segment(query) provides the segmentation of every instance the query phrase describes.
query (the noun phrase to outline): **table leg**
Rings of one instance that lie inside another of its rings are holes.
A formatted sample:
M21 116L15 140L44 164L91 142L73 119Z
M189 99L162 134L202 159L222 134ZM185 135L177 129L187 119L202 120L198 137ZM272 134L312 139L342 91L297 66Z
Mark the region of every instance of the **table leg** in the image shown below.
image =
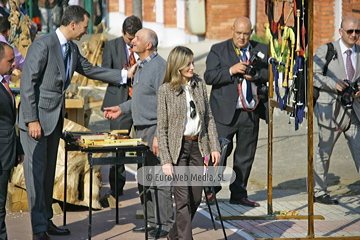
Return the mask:
M116 224L119 224L119 215L118 198L118 186L117 188L118 182L118 164L115 164L115 193L116 209ZM118 159L119 155L119 152L116 152L116 156Z
M93 174L92 156L92 153L88 153L88 159L90 166L90 180L89 203L89 217L88 234L88 240L91 240L92 222L92 194Z
M143 191L144 207L144 211L145 233L145 240L148 240L148 231L147 224L148 226L147 215L147 191L145 185L145 169L144 169L146 161L146 152L142 152L143 163L142 164L143 184Z
M64 192L63 209L63 225L66 226L66 208L67 192L67 166L68 156L68 152L65 143L65 151L64 168Z

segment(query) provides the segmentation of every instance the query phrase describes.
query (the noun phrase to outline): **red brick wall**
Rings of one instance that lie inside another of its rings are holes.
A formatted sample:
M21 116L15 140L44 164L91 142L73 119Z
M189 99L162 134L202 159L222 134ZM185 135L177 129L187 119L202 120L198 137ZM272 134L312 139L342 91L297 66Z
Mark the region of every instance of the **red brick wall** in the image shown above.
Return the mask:
M164 0L164 23L165 27L172 28L176 28L177 26L177 18L176 5L176 1L172 0Z
M249 16L249 0L240 0L236 1L232 0L206 0L206 25L207 29L206 31L205 38L212 39L225 39L231 37L231 28L235 19L241 16Z
M107 10L110 12L118 12L119 10L119 1L117 0L107 0Z
M143 0L143 21L150 22L156 22L156 14L155 9L156 5L155 4L155 0Z
M130 16L133 15L132 0L125 0L125 14L126 16Z

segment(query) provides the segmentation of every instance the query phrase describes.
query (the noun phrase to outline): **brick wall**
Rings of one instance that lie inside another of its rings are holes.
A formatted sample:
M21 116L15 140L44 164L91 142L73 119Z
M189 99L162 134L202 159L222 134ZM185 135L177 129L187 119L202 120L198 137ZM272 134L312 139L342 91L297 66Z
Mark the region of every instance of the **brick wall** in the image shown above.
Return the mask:
M125 0L125 14L126 16L130 16L133 15L132 0Z
M174 0L164 0L164 23L165 27L172 28L176 28L177 26L177 18L176 5L176 1Z
M156 5L155 4L155 0L143 0L143 21L150 22L156 22L156 14L155 9Z
M232 0L206 0L206 24L207 28L205 38L212 39L225 39L231 37L231 28L235 19L240 16L249 16L249 0L240 0L236 1Z
M119 1L117 0L107 0L107 10L110 12L118 12L119 10Z

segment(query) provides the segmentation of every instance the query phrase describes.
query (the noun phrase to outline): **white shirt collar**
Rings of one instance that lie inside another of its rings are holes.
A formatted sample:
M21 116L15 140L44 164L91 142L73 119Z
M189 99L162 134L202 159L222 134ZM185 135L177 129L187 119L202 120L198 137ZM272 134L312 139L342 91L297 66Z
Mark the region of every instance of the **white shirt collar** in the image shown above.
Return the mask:
M55 32L56 33L58 38L61 45L62 46L68 42L64 35L63 34L58 27Z
M350 49L348 48L344 45L344 44L341 39L340 39L339 43L342 55L343 54L345 54L346 50ZM352 50L352 54L355 53L356 49L355 48L355 44L354 44L351 49Z

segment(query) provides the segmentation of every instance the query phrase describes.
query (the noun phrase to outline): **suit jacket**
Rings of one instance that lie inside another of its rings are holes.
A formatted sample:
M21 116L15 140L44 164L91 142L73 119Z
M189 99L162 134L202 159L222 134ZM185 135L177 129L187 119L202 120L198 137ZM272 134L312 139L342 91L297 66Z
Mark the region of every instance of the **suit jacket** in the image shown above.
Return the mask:
M55 32L37 38L31 45L28 50L22 73L20 90L21 92L21 101L19 115L19 127L27 132L27 123L35 121L39 121L43 131L44 136L47 136L53 132L60 118L65 116L65 94L64 83L66 78L65 67L60 42ZM93 66L80 53L76 44L70 41L69 50L70 57L69 72L70 80L76 70L80 74L92 79L97 79L114 85L119 84L121 72L117 70L110 69Z
M0 172L3 170L10 170L16 165L17 161L17 155L23 154L21 146L18 138L16 135L15 125L16 119L16 115L15 104L13 100L10 96L5 87L0 82L0 100L1 98L0 105Z
M336 84L339 79L346 79L347 77L339 42L341 39L337 41L333 42L337 57L330 62L328 68L326 76L322 75L323 68L326 61L325 57L327 52L327 44L319 46L314 57L314 77L313 86L320 88L319 98L317 99L315 107L314 112L318 120L319 124L329 127L334 128L336 127L332 119L333 115L333 111L337 96ZM360 99L354 99L353 106L354 111L359 119L360 115ZM357 66L359 66L360 62L360 45L355 45L355 49ZM353 82L360 80L360 67L356 67L354 77L350 80Z
M231 122L234 116L238 99L238 90L237 86L238 80L243 75L237 74L230 76L229 68L239 62L239 58L236 53L233 47L233 40L229 38L229 40L213 45L207 57L206 64L206 70L204 74L204 78L207 84L212 86L210 97L210 104L216 122L227 125ZM260 68L261 76L255 83L256 85L265 84L268 80L268 66L267 62L268 56L268 46L264 44L253 41L250 41L251 49L257 50L265 54L264 60L257 61L256 66ZM257 114L262 118L266 119L267 98L260 102L258 106L253 112Z
M122 36L113 40L106 42L103 54L102 61L102 67L122 70L124 66L124 63L128 63L126 48L126 45ZM105 107L116 106L128 100L128 84L109 84L107 88L102 107L103 108Z
M169 163L176 164L180 155L180 151L182 146L183 134L185 129L186 115L186 107L188 103L186 101L186 95L184 91L171 89L169 83L166 83L160 86L158 94L158 135L160 159L162 164ZM207 95L206 85L202 79L198 78L193 78L191 81L190 93L195 104L197 114L199 114L200 121L199 146L200 151L203 157L208 155L212 152L216 151L220 152L220 148L214 118L212 114Z

